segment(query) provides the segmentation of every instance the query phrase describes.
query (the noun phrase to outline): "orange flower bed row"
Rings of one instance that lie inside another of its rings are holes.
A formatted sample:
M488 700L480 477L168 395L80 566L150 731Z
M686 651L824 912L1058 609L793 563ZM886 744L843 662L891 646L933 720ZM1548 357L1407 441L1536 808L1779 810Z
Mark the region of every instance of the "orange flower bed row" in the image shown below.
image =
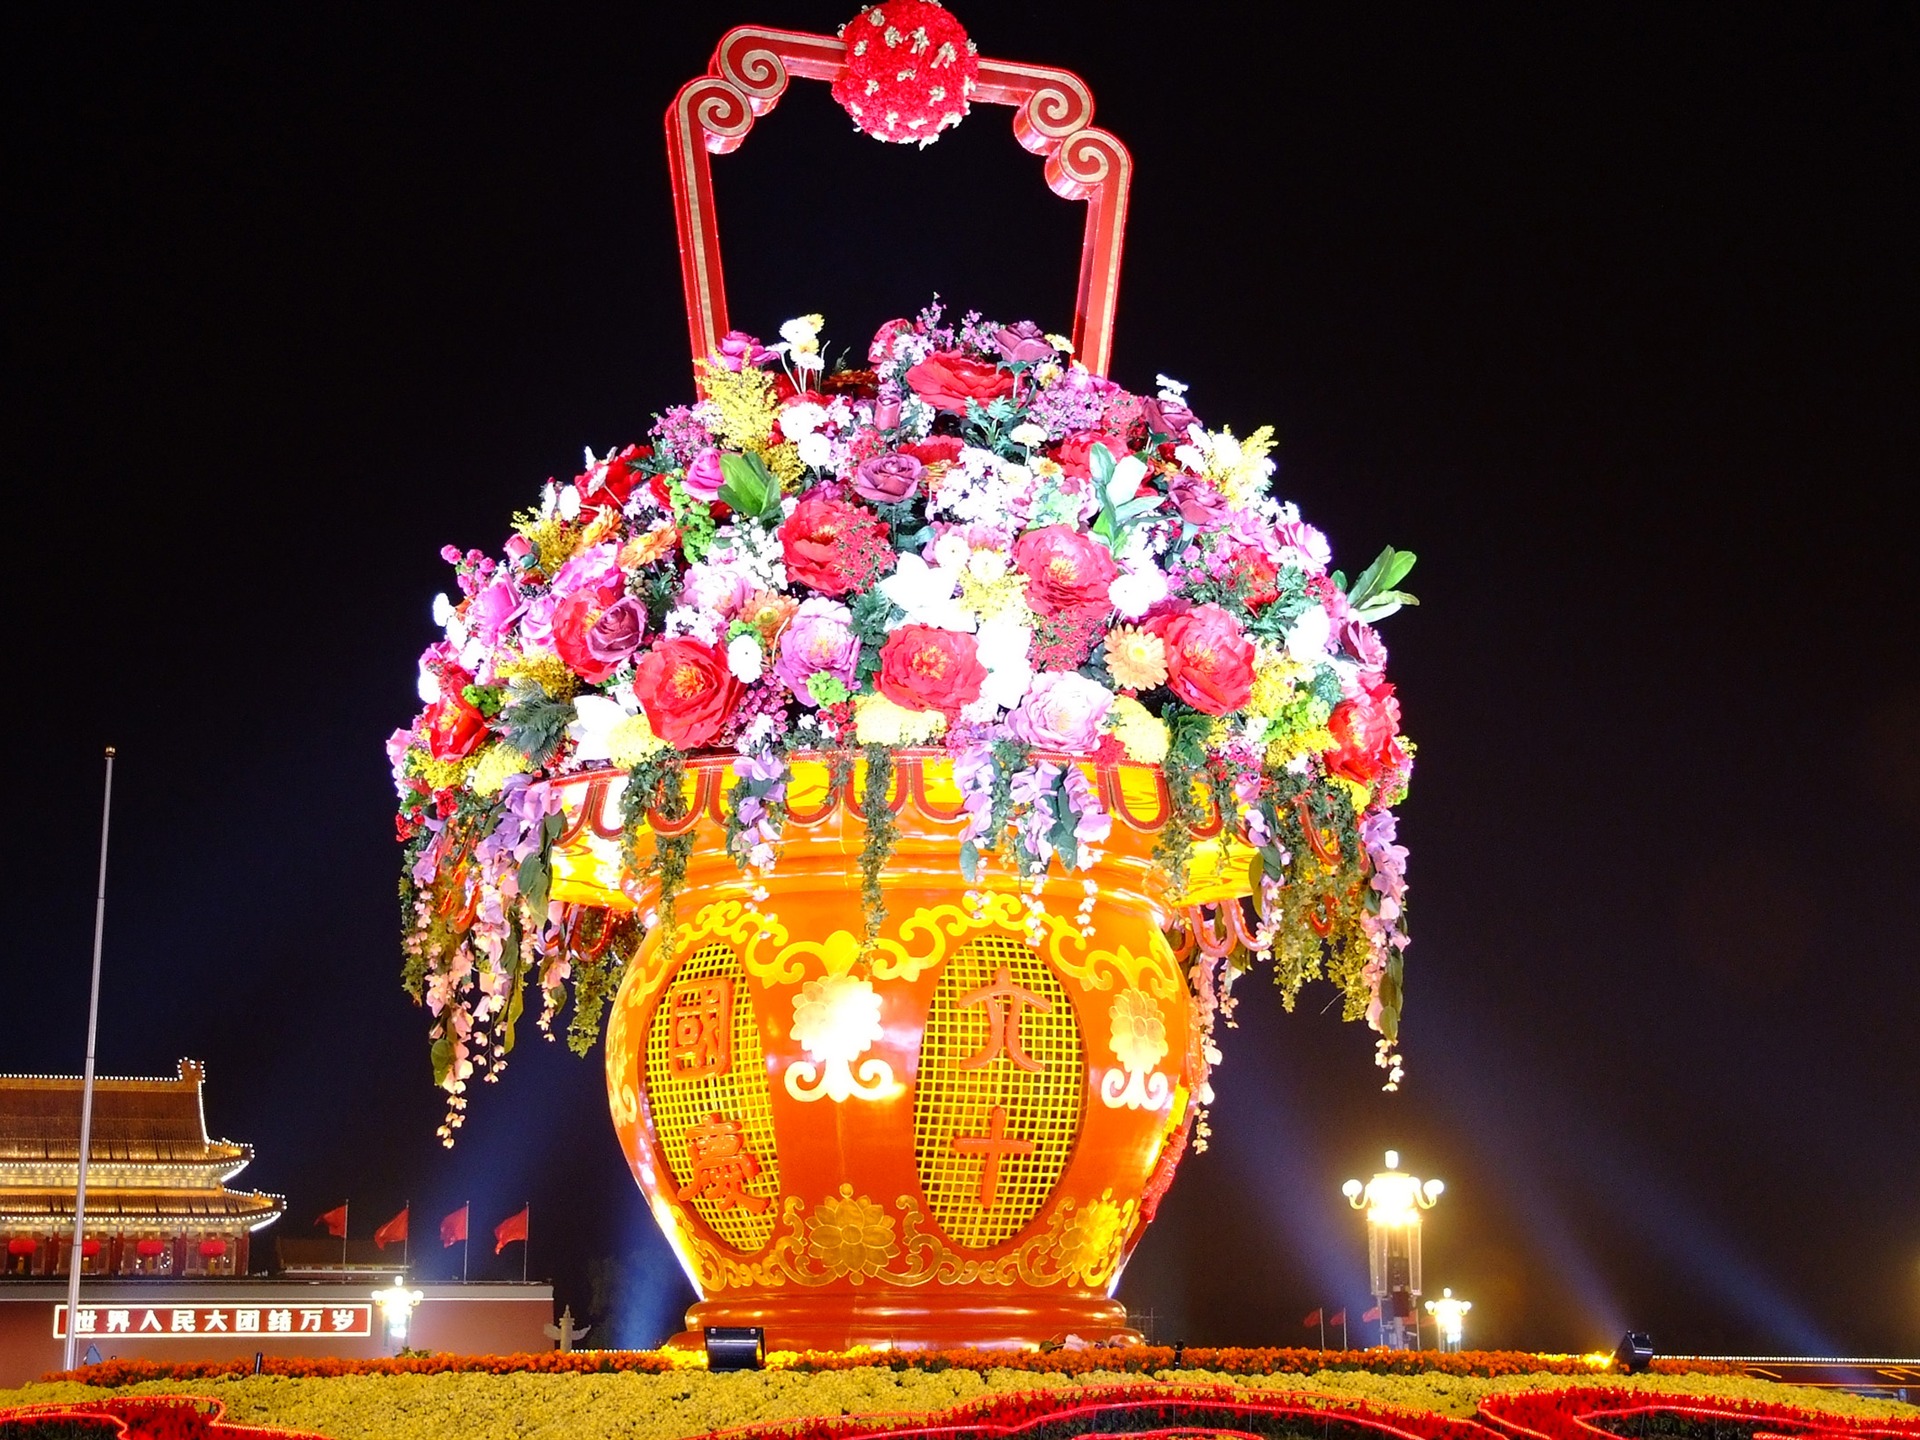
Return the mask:
M1379 1374L1436 1374L1487 1378L1519 1374L1591 1375L1597 1368L1584 1358L1511 1351L1416 1352L1356 1349L1131 1346L1033 1351L999 1350L805 1352L775 1358L774 1367L809 1372L878 1367L899 1370L1016 1370L1031 1373L1078 1375L1096 1371L1138 1373L1185 1369L1240 1375L1304 1374L1322 1370L1364 1371ZM687 1366L687 1359L658 1351L579 1351L484 1356L440 1354L369 1359L271 1357L264 1360L262 1374L291 1377L460 1373L662 1373ZM107 1388L152 1380L189 1380L239 1376L253 1373L250 1360L163 1362L126 1358L48 1376ZM1715 1361L1655 1360L1654 1371L1669 1374L1738 1374L1740 1367Z

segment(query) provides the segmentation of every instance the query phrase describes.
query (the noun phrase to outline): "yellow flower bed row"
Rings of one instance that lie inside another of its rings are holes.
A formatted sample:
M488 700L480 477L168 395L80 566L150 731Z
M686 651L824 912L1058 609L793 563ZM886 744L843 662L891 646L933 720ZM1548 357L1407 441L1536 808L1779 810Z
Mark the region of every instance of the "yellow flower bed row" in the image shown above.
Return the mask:
M927 1413L991 1393L1139 1382L1145 1377L1102 1372L1072 1377L1005 1370L925 1372L861 1369L811 1374L784 1372L717 1374L691 1370L659 1375L440 1374L317 1378L250 1377L192 1382L160 1381L125 1387L123 1394L197 1393L222 1398L233 1421L309 1430L336 1440L678 1440L750 1423L839 1414ZM1226 1384L1333 1399L1359 1399L1459 1417L1472 1416L1482 1396L1495 1392L1586 1384L1641 1389L1654 1393L1758 1400L1859 1417L1915 1417L1920 1407L1737 1377L1711 1376L1599 1376L1587 1381L1541 1374L1490 1379L1433 1375L1391 1376L1349 1371L1247 1378L1181 1369L1153 1377L1171 1384ZM101 1389L63 1382L0 1392L0 1409L52 1400L101 1398Z

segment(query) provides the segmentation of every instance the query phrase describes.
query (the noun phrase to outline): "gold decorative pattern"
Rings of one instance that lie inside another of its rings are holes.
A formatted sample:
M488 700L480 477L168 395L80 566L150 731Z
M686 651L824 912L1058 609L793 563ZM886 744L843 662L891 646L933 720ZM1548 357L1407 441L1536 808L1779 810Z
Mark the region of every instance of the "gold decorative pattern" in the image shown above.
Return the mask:
M1087 939L1069 919L1047 912L1041 918L1047 932L1049 957L1060 974L1078 982L1084 991L1111 990L1117 977L1124 986L1144 990L1160 1001L1185 1003L1185 986L1170 946L1158 929L1145 929L1149 952L1138 956L1124 943L1112 949L1089 948Z
M1110 1189L1091 1202L1062 1198L1049 1214L1045 1229L1005 1255L989 1260L951 1248L938 1234L913 1196L897 1197L898 1227L878 1203L844 1185L809 1212L800 1197L788 1196L782 1204L776 1237L764 1255L750 1261L727 1253L702 1236L686 1232L701 1293L711 1296L730 1288L820 1287L839 1279L908 1288L929 1283L1043 1287L1067 1285L1103 1292L1112 1280L1139 1216L1139 1201L1116 1202Z
M766 1246L774 1225L773 1201L779 1196L779 1171L764 1053L751 997L734 947L717 941L695 951L675 973L675 984L723 980L732 991L731 1067L724 1071L684 1080L675 1073L675 1024L672 1006L664 1002L655 1008L647 1039L646 1092L656 1137L685 1203L733 1248L750 1255ZM711 1126L714 1116L735 1124L753 1164L736 1166L728 1185L713 1185L694 1155L689 1133Z
M978 1248L1000 1244L1022 1230L1042 1208L1063 1173L1082 1122L1084 1051L1071 1003L1058 979L1033 949L1012 935L977 935L945 963L926 1020L914 1097L915 1162L928 1206L942 1231L961 1247ZM997 1110L1001 1135L1026 1145L1027 1152L1003 1151L992 1116Z

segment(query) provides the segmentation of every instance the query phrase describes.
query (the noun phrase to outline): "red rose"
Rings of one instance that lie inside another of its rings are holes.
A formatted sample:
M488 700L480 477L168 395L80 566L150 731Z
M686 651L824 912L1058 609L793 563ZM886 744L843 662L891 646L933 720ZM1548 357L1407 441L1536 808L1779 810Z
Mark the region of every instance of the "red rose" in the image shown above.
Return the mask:
M1324 756L1328 772L1370 786L1383 770L1398 766L1405 758L1398 740L1400 713L1393 686L1382 677L1361 675L1359 693L1338 703L1326 725L1337 741L1336 748Z
M1091 477L1090 451L1095 443L1104 445L1115 462L1133 452L1126 436L1092 431L1081 431L1070 435L1060 442L1054 457L1068 477L1084 479Z
M950 464L957 461L965 445L958 437L946 435L932 435L922 440L902 447L903 451L914 456L924 465Z
M1014 376L994 362L973 359L958 351L935 352L908 370L904 378L907 385L928 403L941 410L961 415L967 414L969 400L984 406L996 399L1013 394Z
M1251 697L1254 649L1231 614L1217 605L1205 604L1182 614L1161 616L1149 621L1145 628L1161 637L1165 647L1169 687L1180 700L1207 714L1222 715L1241 709Z
M779 529L789 580L832 597L864 589L893 566L895 558L886 524L867 508L816 490L804 495Z
M1051 525L1027 532L1014 544L1012 556L1015 566L1027 579L1027 600L1031 609L1044 616L1095 610L1103 614L1110 609L1109 587L1120 572L1106 546L1066 525Z
M581 497L582 520L590 520L602 509L620 510L644 477L640 468L640 461L651 456L651 448L630 445L607 459L605 466L578 478L576 485Z
M912 710L939 710L951 720L960 709L978 699L988 672L977 657L977 643L971 634L908 623L890 634L881 651L881 666L874 679L880 693L899 706Z
M1230 583L1242 583L1245 601L1250 608L1258 608L1272 603L1279 597L1278 570L1262 552L1244 547L1234 553L1222 576Z
M724 649L690 638L665 639L644 654L637 667L632 687L655 734L677 748L687 750L713 742L736 707L744 689L728 667Z
M440 698L427 708L424 719L428 752L433 759L444 762L458 760L473 752L486 737L486 716L463 696L462 691L473 682L473 675L458 666L448 665L439 671Z

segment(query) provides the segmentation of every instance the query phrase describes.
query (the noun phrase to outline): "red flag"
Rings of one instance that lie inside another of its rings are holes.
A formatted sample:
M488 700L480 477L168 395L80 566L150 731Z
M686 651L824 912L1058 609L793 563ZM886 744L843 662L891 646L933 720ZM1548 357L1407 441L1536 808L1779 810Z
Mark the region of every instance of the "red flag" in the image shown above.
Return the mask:
M1336 1326L1344 1326L1347 1322L1346 1310L1343 1308L1327 1318L1327 1324L1330 1328Z
M1305 1317L1302 1323L1304 1328L1311 1330L1319 1327L1323 1324L1322 1308L1317 1308Z
M378 1247L383 1250L390 1243L405 1242L408 1238L408 1228L410 1205L403 1207L402 1211L376 1230L373 1237Z
M440 1236L443 1248L466 1241L468 1237L468 1205L464 1205L459 1209L444 1217L440 1224Z
M1381 1306L1377 1304L1362 1314L1362 1323L1379 1322L1382 1318Z
M319 1216L313 1223L317 1226L324 1226L330 1235L336 1238L346 1238L348 1223L348 1205L344 1204Z
M501 1253L507 1244L517 1241L526 1242L528 1235L529 1206L521 1211L509 1217L494 1229L494 1235L496 1242L496 1254Z

